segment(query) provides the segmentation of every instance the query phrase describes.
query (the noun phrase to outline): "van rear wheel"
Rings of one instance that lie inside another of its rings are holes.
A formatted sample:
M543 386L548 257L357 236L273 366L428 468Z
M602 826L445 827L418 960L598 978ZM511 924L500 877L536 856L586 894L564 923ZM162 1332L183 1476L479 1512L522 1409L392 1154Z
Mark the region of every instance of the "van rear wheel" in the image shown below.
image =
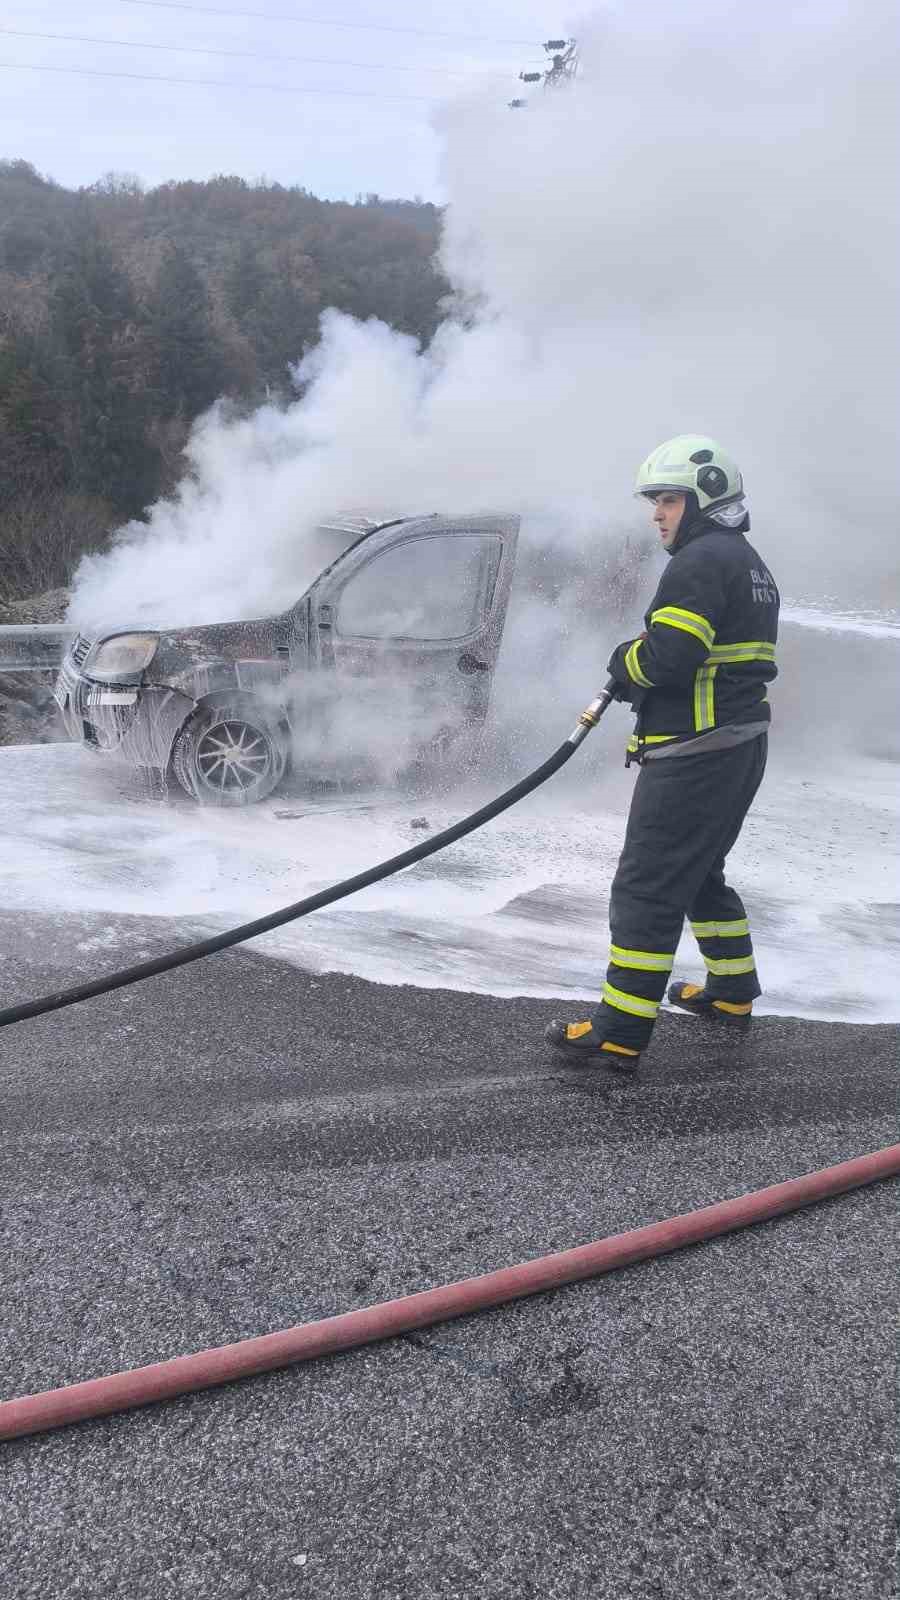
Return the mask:
M201 803L224 807L233 807L260 802L274 790L283 777L287 763L287 748L283 730L263 706L252 701L201 706L188 720L177 736L172 750L172 769L180 787Z

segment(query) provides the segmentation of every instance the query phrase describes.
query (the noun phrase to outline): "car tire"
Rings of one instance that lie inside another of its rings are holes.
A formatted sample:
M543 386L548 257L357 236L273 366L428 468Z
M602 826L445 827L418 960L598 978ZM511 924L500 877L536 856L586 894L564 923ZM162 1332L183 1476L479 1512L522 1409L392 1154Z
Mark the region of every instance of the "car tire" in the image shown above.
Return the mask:
M254 699L201 704L180 730L173 744L171 764L174 775L181 788L200 803L225 808L257 803L273 792L285 774L288 758L287 730L274 713Z

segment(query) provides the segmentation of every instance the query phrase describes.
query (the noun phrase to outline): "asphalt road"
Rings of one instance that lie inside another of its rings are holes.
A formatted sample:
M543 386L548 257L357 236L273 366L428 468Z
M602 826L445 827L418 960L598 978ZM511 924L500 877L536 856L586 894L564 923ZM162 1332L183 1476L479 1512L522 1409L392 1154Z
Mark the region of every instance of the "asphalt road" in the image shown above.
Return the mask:
M716 1242L457 1323L154 1408L0 1446L0 1591L5 1599L342 1596L346 1600L481 1597L882 1600L896 1594L889 1531L894 1504L893 1261L897 1184L886 1183ZM768 1019L740 1046L689 1018L663 1017L637 1085L560 1067L540 1041L554 1003L375 985L348 976L312 975L244 949L0 1033L2 1353L5 1395L35 1391L331 1314L585 1242L876 1149L896 1139L896 1029ZM0 996L9 1002L171 945L177 930L161 921L0 913Z

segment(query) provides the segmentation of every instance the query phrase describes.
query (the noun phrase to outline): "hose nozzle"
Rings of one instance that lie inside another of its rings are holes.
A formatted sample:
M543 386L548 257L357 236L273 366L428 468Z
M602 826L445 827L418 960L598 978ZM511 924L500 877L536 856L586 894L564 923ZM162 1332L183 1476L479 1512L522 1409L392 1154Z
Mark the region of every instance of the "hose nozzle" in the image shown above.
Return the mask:
M616 687L615 681L610 679L607 684L580 714L576 727L570 735L568 743L579 745L596 725L615 695Z

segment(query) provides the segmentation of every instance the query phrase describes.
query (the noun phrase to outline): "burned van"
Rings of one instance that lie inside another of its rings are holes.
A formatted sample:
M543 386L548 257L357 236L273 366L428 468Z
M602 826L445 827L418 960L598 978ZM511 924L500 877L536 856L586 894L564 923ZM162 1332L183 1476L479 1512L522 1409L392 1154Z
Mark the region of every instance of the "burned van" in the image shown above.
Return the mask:
M444 756L485 718L507 610L518 534L516 517L431 515L380 521L376 518L337 519L329 528L345 547L289 609L278 615L249 621L176 628L118 627L72 636L53 690L68 734L98 753L171 774L188 794L208 804L231 806L262 800L278 786L291 763L319 775L358 764L377 767L382 752L394 766Z

